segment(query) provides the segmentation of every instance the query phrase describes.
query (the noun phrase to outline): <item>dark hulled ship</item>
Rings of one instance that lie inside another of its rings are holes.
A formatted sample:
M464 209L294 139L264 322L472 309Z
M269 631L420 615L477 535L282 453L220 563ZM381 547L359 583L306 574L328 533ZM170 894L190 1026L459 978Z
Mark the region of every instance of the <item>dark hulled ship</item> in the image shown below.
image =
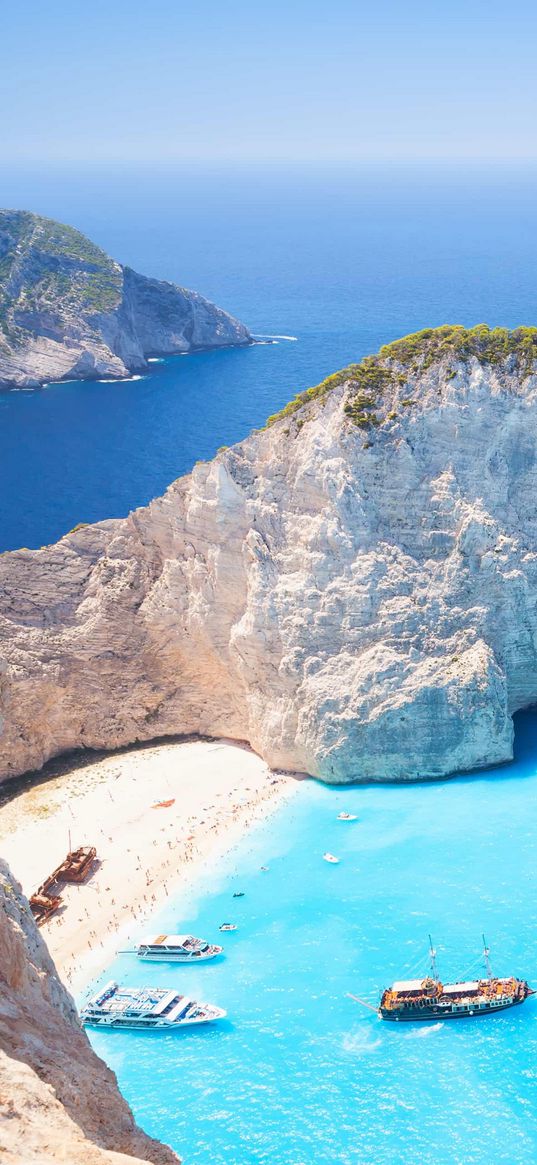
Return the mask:
M397 981L383 992L378 1011L380 1018L391 1021L426 1021L486 1015L523 1003L528 996L534 993L525 981L514 977L498 978L492 975L489 958L489 951L483 938L485 963L487 974L485 978L444 984L437 977L435 952L430 939L430 956L431 964L430 975L424 979L414 979Z

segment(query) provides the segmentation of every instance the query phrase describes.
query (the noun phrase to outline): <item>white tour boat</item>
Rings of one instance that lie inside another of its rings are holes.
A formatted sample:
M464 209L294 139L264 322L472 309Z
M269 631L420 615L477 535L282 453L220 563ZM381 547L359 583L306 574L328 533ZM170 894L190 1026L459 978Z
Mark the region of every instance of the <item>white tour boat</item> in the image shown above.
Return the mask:
M340 859L334 855L328 852L323 854L324 860L329 863L334 864L339 864Z
M89 999L82 1009L81 1018L84 1025L112 1029L160 1030L171 1031L179 1028L212 1022L225 1017L227 1011L210 1004L197 1002L173 990L149 987L121 987L111 980L107 985Z
M223 950L222 946L209 944L205 940L189 935L173 935L161 934L156 936L144 939L136 948L136 953L141 960L156 962L199 962L212 959L221 954Z

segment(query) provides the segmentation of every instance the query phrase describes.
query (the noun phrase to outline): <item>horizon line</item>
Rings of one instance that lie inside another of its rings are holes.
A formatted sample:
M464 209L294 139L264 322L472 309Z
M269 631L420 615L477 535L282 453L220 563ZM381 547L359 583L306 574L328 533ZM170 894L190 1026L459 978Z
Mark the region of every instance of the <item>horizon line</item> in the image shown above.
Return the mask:
M347 165L352 167L378 165L460 165L469 166L494 165L510 166L515 165L537 165L537 153L533 155L514 155L510 156L488 155L419 155L411 156L389 155L371 155L358 157L340 156L295 157L279 156L254 157L238 156L199 156L195 155L150 157L144 156L114 157L50 156L44 157L20 156L8 157L4 155L0 160L0 169L19 166L70 166L74 165L122 167L127 165L172 167L184 165L221 166L278 166Z

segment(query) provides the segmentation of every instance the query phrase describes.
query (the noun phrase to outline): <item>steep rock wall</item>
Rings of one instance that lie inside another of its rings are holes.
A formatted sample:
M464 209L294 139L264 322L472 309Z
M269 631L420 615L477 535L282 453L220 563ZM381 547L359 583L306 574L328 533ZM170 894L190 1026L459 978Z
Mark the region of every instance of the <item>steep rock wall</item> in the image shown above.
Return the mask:
M4 862L0 861L0 1156L8 1162L86 1161L90 1165L136 1165L140 1160L158 1165L177 1165L178 1159L173 1151L147 1136L135 1123L132 1113L119 1091L115 1075L94 1052L79 1022L72 998L61 983L20 888Z
M25 212L0 210L0 388L32 388L51 380L102 377L121 378L146 367L147 355L185 353L199 349L251 343L251 337L246 327L200 295L164 281L148 278L120 265L82 235L68 226Z
M0 765L4 777L41 765L49 756L74 747L110 747L163 734L196 732L246 739L272 766L306 772L334 782L435 777L505 761L512 757L512 712L537 701L537 379L533 367L509 354L493 361L479 354L442 352L408 366L396 352L380 359L381 386L374 407L365 401L360 371L341 375L274 423L172 485L165 495L127 517L82 529L44 550L11 552L0 559Z

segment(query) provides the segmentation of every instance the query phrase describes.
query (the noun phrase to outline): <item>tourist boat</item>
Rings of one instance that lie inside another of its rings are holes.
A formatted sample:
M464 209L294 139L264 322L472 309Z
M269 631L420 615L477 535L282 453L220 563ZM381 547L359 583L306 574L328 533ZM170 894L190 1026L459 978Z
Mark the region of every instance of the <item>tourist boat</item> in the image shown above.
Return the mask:
M190 935L173 935L161 934L142 941L136 948L136 953L141 960L156 962L197 962L210 960L222 953L223 948L218 945L211 945L204 940Z
M378 1012L381 1019L391 1021L432 1021L487 1015L523 1003L528 996L535 993L525 981L514 977L496 978L492 974L489 958L489 950L483 935L483 953L488 977L475 980L444 984L438 979L436 967L436 954L430 938L430 975L424 979L405 980L397 981L383 992Z
M197 1002L186 996L165 988L141 987L120 987L115 981L111 981L87 1001L81 1012L83 1025L110 1029L170 1031L215 1021L225 1017L227 1011L210 1004Z
M329 863L334 864L339 864L340 860L339 858L335 856L328 852L323 855L324 860Z

